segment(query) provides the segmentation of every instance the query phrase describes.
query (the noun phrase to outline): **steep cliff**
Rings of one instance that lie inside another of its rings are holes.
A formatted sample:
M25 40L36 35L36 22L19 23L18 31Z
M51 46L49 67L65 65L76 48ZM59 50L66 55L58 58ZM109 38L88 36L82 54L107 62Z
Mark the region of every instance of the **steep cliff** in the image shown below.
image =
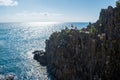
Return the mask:
M91 22L86 29L77 30L75 29L68 30L68 29L63 30L60 32L54 32L46 42L46 46L44 54L44 56L43 56L46 61L46 65L48 68L48 70L49 74L53 76L55 80L119 80L120 78L120 7L116 7L114 8L110 6L109 5L108 9L103 9L101 10L99 20L95 23L91 24ZM37 60L41 57L37 58L35 59ZM40 60L39 60L40 62L42 61Z

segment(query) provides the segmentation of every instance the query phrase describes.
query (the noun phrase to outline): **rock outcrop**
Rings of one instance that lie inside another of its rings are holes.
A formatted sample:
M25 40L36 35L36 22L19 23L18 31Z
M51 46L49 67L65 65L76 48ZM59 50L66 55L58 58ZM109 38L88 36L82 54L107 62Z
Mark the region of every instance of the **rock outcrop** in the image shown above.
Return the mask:
M34 58L38 57L37 58L37 59L40 63L44 63L43 61L45 60L45 63L47 67L49 74L53 76L54 78L54 80L119 80L120 78L120 7L116 7L114 8L110 6L109 5L108 9L102 9L100 15L99 20L95 23L91 24L91 22L86 29L77 30L75 29L68 30L63 30L60 32L54 32L46 42L46 46L44 54L43 53L44 56L42 58L41 54L35 54Z
M40 62L40 63L42 66L46 66L47 65L46 60L46 58L44 54L46 53L42 50L37 50L33 52L34 56L33 58L39 62Z
M10 73L6 75L0 75L0 80L18 80L17 76L13 73Z

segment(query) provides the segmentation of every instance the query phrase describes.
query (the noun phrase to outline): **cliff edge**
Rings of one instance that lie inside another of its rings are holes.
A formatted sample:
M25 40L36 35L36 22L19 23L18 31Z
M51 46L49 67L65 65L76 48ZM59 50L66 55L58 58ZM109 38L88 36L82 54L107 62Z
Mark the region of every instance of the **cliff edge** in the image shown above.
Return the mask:
M46 45L45 52L39 53L39 56L41 57L35 57L36 56L36 52L32 52L35 54L34 58L35 59L39 61L41 63L47 66L48 72L48 73L54 77L53 80L119 80L120 78L120 7L118 6L114 8L110 6L106 9L102 9L100 13L99 20L95 23L91 24L90 22L87 28L79 30L75 29L70 29L72 30L67 29L63 30L60 32L55 32L50 36L48 40L46 40ZM38 56L38 51L37 54Z

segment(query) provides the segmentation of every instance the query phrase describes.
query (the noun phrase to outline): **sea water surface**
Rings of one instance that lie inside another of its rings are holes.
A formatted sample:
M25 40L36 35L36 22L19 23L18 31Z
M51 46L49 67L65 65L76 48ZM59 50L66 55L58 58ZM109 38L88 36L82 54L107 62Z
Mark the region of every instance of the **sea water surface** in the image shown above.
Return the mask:
M87 23L78 23L80 22L72 23L66 23L48 22L32 22L28 23L0 23L0 75L5 75L9 73L15 73L17 76L18 80L49 80L49 77L47 76L46 67L41 66L38 62L33 59L33 56L32 51L37 50L43 49L44 51L45 45L45 40L48 39L51 34L56 31L60 31L60 30L65 28L65 26L71 27L71 24L78 27L78 29L80 29L87 26L89 24Z

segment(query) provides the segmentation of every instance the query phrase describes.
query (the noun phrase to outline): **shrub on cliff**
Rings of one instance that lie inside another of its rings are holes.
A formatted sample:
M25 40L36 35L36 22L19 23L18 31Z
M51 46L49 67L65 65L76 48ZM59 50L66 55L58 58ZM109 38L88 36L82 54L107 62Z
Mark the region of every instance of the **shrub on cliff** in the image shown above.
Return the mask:
M94 27L96 26L92 26L90 30L92 33L97 33L99 31Z
M120 0L119 0L117 1L116 2L116 7L120 7Z

